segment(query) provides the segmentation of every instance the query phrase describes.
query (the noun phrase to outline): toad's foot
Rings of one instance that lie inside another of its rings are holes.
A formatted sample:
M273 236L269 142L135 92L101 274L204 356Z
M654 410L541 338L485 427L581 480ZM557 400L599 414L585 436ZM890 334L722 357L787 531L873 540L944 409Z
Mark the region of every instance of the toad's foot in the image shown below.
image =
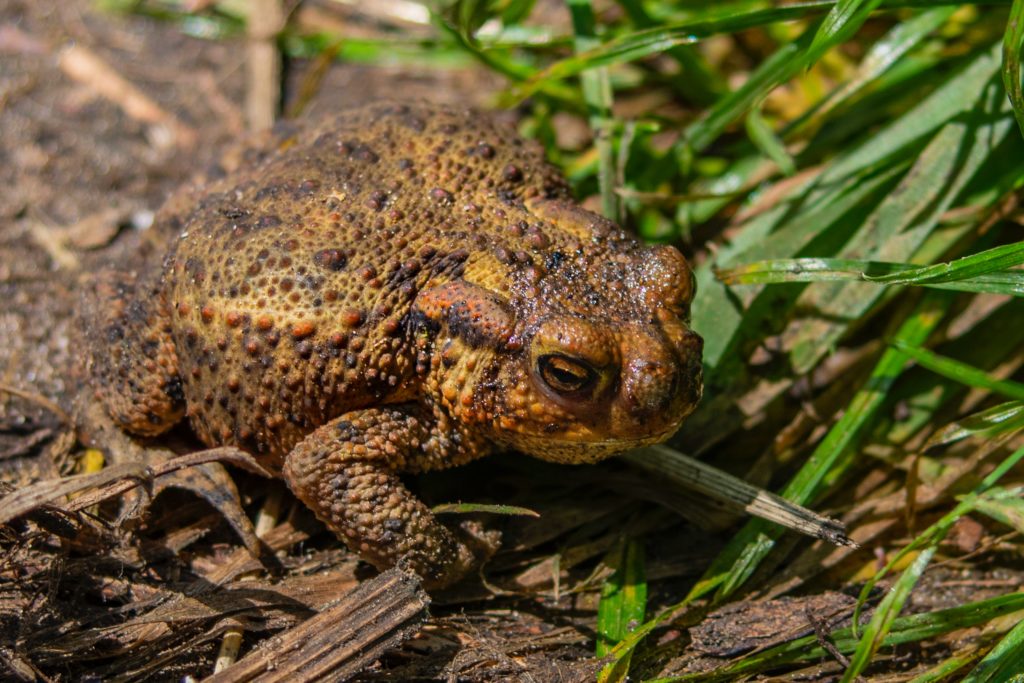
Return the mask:
M452 530L438 522L432 512L403 486L397 472L430 470L467 459L454 451L462 447L432 430L430 422L413 415L415 409L383 408L349 412L311 433L287 456L283 472L294 493L355 552L378 568L391 567L404 557L430 588L440 588L456 582L487 559L499 546L498 532L484 532L469 521Z

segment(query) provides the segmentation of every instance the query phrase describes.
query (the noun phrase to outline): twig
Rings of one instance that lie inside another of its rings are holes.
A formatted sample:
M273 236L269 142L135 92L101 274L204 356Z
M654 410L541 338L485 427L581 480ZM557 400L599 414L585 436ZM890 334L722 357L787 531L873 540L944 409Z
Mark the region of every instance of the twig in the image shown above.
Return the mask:
M285 17L281 0L252 0L249 4L248 23L247 75L248 81L246 113L250 129L256 131L268 129L274 124L277 114L279 100L282 63L277 44L277 36L283 26Z
M151 141L160 146L191 147L197 142L197 135L195 131L182 123L122 76L109 64L96 54L82 45L72 44L61 49L57 56L58 66L66 76L90 88L117 105L131 118L149 124L157 129L152 131Z
M849 668L850 664L850 660L842 654L831 640L829 639L832 626L828 623L829 619L820 618L810 610L806 608L805 615L813 629L815 635L819 645L827 652L845 669Z

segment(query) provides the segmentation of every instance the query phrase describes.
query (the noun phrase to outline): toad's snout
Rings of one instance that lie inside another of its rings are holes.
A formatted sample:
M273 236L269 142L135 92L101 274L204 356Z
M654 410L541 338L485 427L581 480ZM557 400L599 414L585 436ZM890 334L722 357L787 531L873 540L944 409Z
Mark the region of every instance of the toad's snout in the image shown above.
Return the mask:
M703 342L700 336L688 330L676 346L646 346L625 363L621 396L625 408L636 423L647 425L653 432L663 426L677 424L699 401L702 390L702 372L701 357Z

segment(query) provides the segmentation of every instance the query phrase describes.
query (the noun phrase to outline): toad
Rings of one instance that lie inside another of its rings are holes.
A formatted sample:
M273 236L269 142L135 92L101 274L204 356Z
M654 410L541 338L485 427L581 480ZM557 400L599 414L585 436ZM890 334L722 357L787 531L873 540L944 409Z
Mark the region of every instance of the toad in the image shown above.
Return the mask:
M349 548L380 569L405 558L430 587L450 585L482 562L497 546L497 536L470 521L445 526L403 484L398 475L457 466L503 448L561 463L591 463L630 448L662 441L674 433L701 397L701 339L687 325L695 281L684 257L671 246L644 246L613 223L574 204L566 181L545 161L542 148L476 111L444 106L380 103L277 134L271 143L246 155L238 168L192 192L190 200L170 202L156 220L178 233L159 272L120 283L99 305L90 326L92 386L113 422L130 434L151 438L185 420L206 445L234 445L259 457Z

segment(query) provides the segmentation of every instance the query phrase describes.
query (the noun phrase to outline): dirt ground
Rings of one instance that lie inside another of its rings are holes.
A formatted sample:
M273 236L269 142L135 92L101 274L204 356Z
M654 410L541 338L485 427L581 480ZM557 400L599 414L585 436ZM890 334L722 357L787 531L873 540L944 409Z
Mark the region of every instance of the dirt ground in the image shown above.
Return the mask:
M174 188L216 159L243 133L244 41L191 39L170 22L101 13L87 0L1 0L0 5L0 357L0 468L5 491L80 470L81 451L69 435L66 410L76 390L72 367L83 346L74 318L81 279L112 263L125 270L151 268L166 237L148 230L153 214ZM177 680L209 676L225 632L242 629L242 657L351 594L359 580L374 575L344 551L281 485L233 468L245 514L254 519L269 499L282 501L276 522L264 537L274 559L254 560L230 525L205 501L172 487L160 494L148 515L115 525L116 501L96 502L74 518L48 507L0 527L0 666L12 680ZM601 559L625 533L646 536L651 615L677 601L722 545L722 538L646 501L659 498L658 486L614 462L581 469L542 464L507 455L414 482L423 497L434 503L460 499L470 489L476 497L543 510L542 521L492 519L504 531L504 547L485 578L430 597L429 616L401 638L384 628L378 657L361 663L357 680L592 681L601 663L592 657ZM307 110L309 116L400 93L407 97L483 104L501 83L477 69L418 70L411 64L387 69L335 63ZM661 630L647 667L651 673L696 670L747 649L788 631L778 620L798 610L792 602L762 604L764 615L737 627L727 614L688 632L682 625ZM996 568L964 576L952 567L930 573L918 608L931 609L965 600L954 588L970 580L970 600L999 594L1020 577ZM93 56L153 100L167 116L154 122L113 103L81 69L83 55ZM836 593L813 596L816 608L847 617L850 598ZM295 92L309 64L292 63L287 96ZM827 680L839 669L831 661L808 679ZM176 449L197 450L187 434L176 434ZM913 658L940 656L956 646L952 643Z

